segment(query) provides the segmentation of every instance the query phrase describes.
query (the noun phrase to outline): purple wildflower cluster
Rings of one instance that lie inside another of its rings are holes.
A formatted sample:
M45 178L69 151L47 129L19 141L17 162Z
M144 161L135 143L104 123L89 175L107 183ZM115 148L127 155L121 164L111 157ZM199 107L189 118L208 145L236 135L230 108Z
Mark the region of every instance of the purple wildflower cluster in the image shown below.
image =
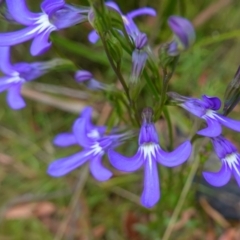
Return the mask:
M5 76L0 77L0 92L8 91L7 96L7 102L10 107L15 110L23 108L26 104L21 95L21 89L22 85L39 77L45 74L51 70L52 66L49 62L41 62L27 63L23 62L12 64L10 60L10 49L10 46L0 47L0 54L1 58L0 65L0 69Z
M51 46L51 42L49 42L49 37L51 32L56 31L67 28L87 20L87 16L89 9L84 9L78 8L68 4L63 0L44 0L41 5L42 13L33 13L29 11L27 6L25 0L18 0L17 2L13 0L6 0L7 5L9 13L16 22L27 27L14 32L2 33L0 35L0 46L12 46L33 39L31 46L30 51L33 56L41 54L48 50Z
M138 127L139 131L138 144L135 155L127 156L117 152L116 147L121 151L121 145L132 138L137 128L138 119L124 129L134 128L134 130L123 132L117 127L110 131L106 126L97 126L92 123L92 115L93 109L89 107L84 108L80 115L74 123L71 133L62 133L56 136L53 142L60 147L67 147L73 145L79 145L81 149L78 153L53 161L48 168L48 174L54 177L60 177L65 175L89 161L90 171L94 178L99 181L105 181L114 176L110 168L105 167L103 163L105 156L109 159L109 163L119 171L128 172L134 172L143 167L144 171L143 189L141 200L142 205L148 208L152 207L160 200L160 187L158 171L158 164L168 167L176 167L187 161L191 154L192 146L190 141L186 140L174 150L170 152L163 150L159 143L159 135L155 127L155 123L160 117L165 98L167 93L159 92L160 104L154 110L150 107L143 107L141 123ZM7 103L13 109L20 109L26 106L21 94L21 88L23 84L36 79L52 70L53 66L48 62L38 62L28 63L24 62L12 63L10 51L12 46L31 40L30 52L33 57L44 53L53 45L49 39L51 32L67 28L88 21L94 28L96 12L93 7L80 7L68 4L63 0L42 0L40 13L34 13L29 10L25 0L6 0L8 11L8 18L25 27L13 32L0 33L0 69L2 73L0 80L0 92L7 91ZM203 95L201 99L186 97L171 92L167 95L175 103L197 117L205 121L206 126L195 134L210 138L214 149L223 166L218 173L203 172L204 178L214 186L222 186L228 182L232 173L240 186L240 159L236 147L222 136L222 125L240 133L240 122L227 117L219 112L221 104L220 98ZM123 102L128 110L135 107L137 93L131 100L131 87L136 87L138 82L141 82L142 74L146 68L150 70L154 69L153 60L154 56L146 33L140 31L134 21L137 16L147 15L152 17L156 16L156 11L148 6L123 14L116 3L108 1L104 7L109 10L113 10L120 16L124 29L119 29L115 27L105 30L104 34L100 33L101 28L92 30L88 36L89 43L95 44L103 35L111 34L111 29L120 38L125 48L129 51L132 65L129 75L129 80L125 82L119 70L120 65L118 61L110 61L123 87L125 93L121 95ZM168 24L173 33L173 37L165 49L168 59L167 63L173 63L182 52L190 48L196 38L194 28L188 20L179 16L171 16L168 20ZM101 82L95 79L92 73L86 70L79 70L74 73L75 80L79 83L85 83L90 90L109 92L109 84ZM168 89L158 82L150 81L155 87L157 92L160 88ZM149 79L155 79L159 69ZM131 119L137 116L135 108L135 115L130 113ZM124 40L127 34L126 42L131 44L126 47ZM155 120L154 112L160 113ZM141 87L135 92L140 93ZM170 77L173 73L165 75ZM106 56L112 56L108 52ZM163 72L167 73L165 67Z
M90 170L95 179L102 181L108 180L113 175L109 170L102 166L101 161L104 154L107 154L110 162L115 168L121 171L130 172L136 171L143 166L144 168L144 189L142 194L141 203L146 207L152 207L157 203L160 197L159 182L157 166L157 163L169 167L174 167L180 165L188 159L191 153L191 145L189 141L185 142L172 152L166 152L160 148L158 134L152 121L152 115L153 113L151 108L144 109L142 119L142 125L140 130L138 143L139 147L136 154L132 157L126 157L116 152L114 149L121 144L121 143L132 135L130 133L118 134L114 133L106 134L106 127L100 127L94 126L91 122L91 117L92 109L88 107L82 111L81 117L77 119L73 125L72 133L64 133L57 135L54 140L54 144L61 147L66 147L75 144L80 145L83 149L81 152L66 158L59 159L50 164L48 171L49 174L55 177L59 177L66 174L85 163L88 159L90 162Z
M221 114L217 112L221 106L221 102L220 98L203 95L201 99L192 98L181 96L175 93L170 92L168 95L176 101L178 105L186 110L195 116L204 120L207 126L205 128L198 131L197 134L210 138L216 154L221 161L222 162L222 166L219 172L215 173L203 172L203 176L208 183L214 186L222 186L226 184L229 180L232 172L234 176L239 186L240 186L240 161L239 154L235 146L228 140L223 137L222 132L222 125L235 131L240 132L240 121L234 120Z

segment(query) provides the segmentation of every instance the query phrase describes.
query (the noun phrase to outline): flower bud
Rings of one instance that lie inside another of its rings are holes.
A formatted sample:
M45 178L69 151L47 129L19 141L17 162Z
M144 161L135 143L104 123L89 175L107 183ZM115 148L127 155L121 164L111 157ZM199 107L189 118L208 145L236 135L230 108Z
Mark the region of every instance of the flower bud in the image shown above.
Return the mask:
M174 56L178 55L180 51L186 50L192 45L196 38L195 31L191 22L186 19L182 17L176 16L171 16L168 20L168 24L174 34L174 40L170 43L169 48L169 55Z
M122 57L123 51L120 43L113 35L107 34L105 39L106 45L107 48L110 55L115 62L120 62Z
M175 49L173 48L172 50L171 42L169 45L168 43L160 46L158 54L159 56L160 64L163 69L169 69L169 74L172 74L174 71L179 58L179 53L180 52L176 51L176 47ZM171 49L171 53L176 53L174 54L170 54L169 52Z
M148 41L147 36L145 33L139 33L136 37L134 41L135 43L135 47L139 50L146 46Z
M84 83L87 88L93 90L97 90L102 89L100 90L105 90L109 89L108 85L100 82L95 79L94 80L93 74L88 71L84 70L80 70L76 72L74 77L76 80L77 81L81 83Z
M143 123L148 123L148 124L152 123L153 113L153 109L151 107L147 107L143 109L142 112L142 119Z
M91 80L89 79L93 78L93 75L89 72L85 70L80 70L75 73L75 77L74 77L78 82L82 82L87 80Z
M132 68L129 85L130 94L131 98L135 100L138 98L139 94L145 83L145 81L139 81L140 79L140 77L145 66L148 56L147 52L146 52L143 50L141 50L135 49L132 54Z
M131 83L136 83L138 80L145 66L148 56L147 52L140 50L136 49L133 51L132 58L132 70L130 80Z

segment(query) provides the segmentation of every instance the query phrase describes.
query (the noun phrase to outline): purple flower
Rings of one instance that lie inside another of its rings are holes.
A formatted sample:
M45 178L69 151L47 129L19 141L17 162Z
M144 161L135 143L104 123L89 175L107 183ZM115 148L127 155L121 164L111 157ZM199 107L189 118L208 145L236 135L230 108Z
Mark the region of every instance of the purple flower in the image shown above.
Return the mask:
M26 26L26 28L14 32L2 33L0 35L0 46L10 46L14 45L33 39L30 51L33 56L38 55L44 52L50 48L51 44L49 41L49 36L52 31L57 31L61 29L66 28L87 20L88 9L80 9L67 4L66 5L64 0L47 0L43 1L41 5L42 13L33 13L29 11L26 5L25 0L18 0L17 2L14 0L6 0L9 12L16 22L20 23Z
M52 67L47 63L42 62L28 63L19 63L12 65L10 61L10 47L0 47L0 54L1 58L0 65L0 69L5 75L0 78L0 93L6 90L8 91L7 98L7 102L9 106L13 109L19 109L24 108L26 104L21 95L21 89L22 85L39 77L49 71Z
M132 11L125 15L123 15L120 9L116 3L112 1L108 1L110 2L106 2L106 5L111 8L112 8L118 12L122 17L127 33L134 39L140 32L133 20L135 17L145 15L156 16L156 12L154 9L146 7L135 10ZM90 32L88 38L91 43L95 43L98 41L99 37L95 30L94 30Z
M222 164L221 169L217 172L203 172L203 175L206 181L210 184L216 187L219 187L224 185L227 184L230 179L232 174L235 178L239 186L240 186L240 155L237 151L236 147L229 141L222 136L217 136L219 137L213 138L211 140L213 145L216 153L219 159L221 160Z
M89 160L90 162L90 170L93 176L99 181L104 181L109 179L112 175L112 173L102 165L102 158L106 151L111 148L115 147L120 144L123 139L128 136L125 134L113 134L105 135L104 133L107 127L97 127L91 123L92 108L86 107L82 112L81 117L76 120L73 126L73 133L64 133L57 135L53 143L61 147L66 147L75 144L77 144L84 148L82 151L70 156L64 158L58 159L51 163L48 168L48 174L54 177L60 177L64 175L77 168Z
M172 31L173 31L175 38L170 44L169 46L168 53L170 56L175 56L179 54L179 52L188 49L194 42L196 37L194 28L190 21L182 17L176 16L171 16L168 20L168 24Z
M75 77L76 81L80 82L80 83L84 82L89 89L94 90L100 90L98 89L106 90L108 88L107 85L96 80L90 72L85 70L78 70L77 72L76 70Z
M149 208L154 206L158 201L160 197L159 180L158 176L157 163L159 163L165 166L170 167L178 166L187 160L191 153L191 145L189 141L185 142L172 152L166 152L162 150L160 146L157 132L154 125L151 121L152 114L152 110L150 108L146 108L143 113L143 123L141 127L138 141L139 145L137 152L133 157L125 157L111 149L108 151L109 159L112 165L117 169L122 171L131 172L135 171L142 166L144 167L144 187L143 192L141 198L141 202L145 207Z
M203 94L202 99L200 99L184 97L174 93L168 93L168 95L172 97L176 100L180 102L179 105L194 115L200 118L205 120L207 124L207 127L197 132L197 134L209 137L216 137L220 135L222 131L222 129L221 125L223 125L236 131L240 132L240 121L237 121L224 116L217 112L217 110L219 110L221 106L221 102L219 98L215 97L211 97L204 95Z

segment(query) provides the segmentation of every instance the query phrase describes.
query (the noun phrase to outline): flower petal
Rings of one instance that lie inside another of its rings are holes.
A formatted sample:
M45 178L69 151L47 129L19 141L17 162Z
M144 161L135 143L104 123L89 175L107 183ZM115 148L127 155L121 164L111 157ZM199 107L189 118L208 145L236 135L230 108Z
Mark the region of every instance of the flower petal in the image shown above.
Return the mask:
M221 106L221 100L217 97L211 97L206 95L202 95L202 100L208 104L210 109L217 111L215 110L219 110Z
M30 51L32 56L36 56L42 54L48 50L51 46L52 44L53 43L49 42L49 36L52 30L48 30L48 29L35 36L31 45Z
M240 121L234 120L230 118L223 116L219 114L216 114L217 118L220 122L220 123L226 127L227 127L236 131L240 132Z
M141 201L142 205L148 208L150 208L154 206L158 201L160 198L160 190L158 173L157 164L155 160L148 158L150 159L146 159L146 161L144 171L144 189L141 197Z
M217 156L220 158L218 159L224 159L228 156L226 155L232 155L232 154L237 152L237 150L235 146L228 140L221 135L220 136L213 138L211 138L212 143Z
M118 12L122 15L122 13L119 7L116 3L112 1L108 1L107 3L106 1L106 5L112 8Z
M216 137L220 135L222 131L222 128L218 121L212 118L208 117L206 118L207 126L207 127L197 132L197 134L204 136L211 137Z
M194 42L196 37L195 35L195 31L191 23L191 22L184 18L179 16L170 16L168 20L168 24L176 37L177 35L177 37L185 49L186 49Z
M88 151L84 151L77 153L68 157L58 159L51 163L50 164L47 171L48 174L54 177L60 177L66 174L85 163L91 156Z
M47 61L43 62L38 62L28 63L20 62L22 63L17 63L13 65L15 70L20 73L21 77L27 81L31 81L45 74L53 68L49 62L50 61Z
M138 16L145 15L155 16L157 15L156 11L152 8L146 7L142 8L139 9L135 10L134 10L128 13L127 16L129 18L134 18Z
M70 27L76 25L76 24L84 22L88 20L87 16L81 13L85 10L83 10L81 10L70 5L66 4L61 8L51 14L51 19L52 23L58 30ZM85 12L87 12L87 10L86 9Z
M46 13L47 15L51 15L54 11L56 11L65 5L65 1L63 0L44 0L41 5L41 7L42 11Z
M141 145L147 142L153 142L157 144L159 144L159 139L158 134L156 130L155 125L152 123L143 123L141 127L139 135L138 144Z
M1 58L0 63L0 70L5 74L10 75L14 73L15 72L12 65L10 61L10 47L8 46L4 46L0 47L0 54Z
M207 105L201 100L193 98L186 98L184 97L183 98L179 100L184 102L179 105L188 111L192 114L196 116L201 118L201 117L205 115L206 111L208 108L209 107L204 105ZM183 100L185 98L185 101Z
M77 141L74 135L75 134L69 133L62 133L60 134L59 134L55 137L53 141L54 145L61 147L67 147L72 145L77 144Z
M11 78L12 77L4 76L2 77L0 77L0 93L8 89L12 86L16 84L14 83L11 81L10 82Z
M95 126L92 122L91 120L93 111L92 107L88 107L90 106L86 107L81 111L80 117L83 118L85 118L86 122L85 130L86 130L85 132L88 137L92 139L97 139L101 136L106 132L106 127L104 126Z
M18 44L29 40L33 38L36 34L36 25L28 27L27 27L23 29L16 31L12 32L0 33L0 46L10 46Z
M26 105L26 104L21 95L21 88L22 84L16 84L9 88L7 96L7 100L8 104L12 109L17 110L25 107Z
M102 154L99 154L95 156L94 157L90 162L90 170L94 178L99 181L105 181L109 179L112 175L112 173L102 165L101 160L102 162Z
M170 152L166 152L164 151L160 148L158 148L158 157L156 157L156 160L161 164L168 167L174 167L179 165L186 161L190 156L192 147L190 141L186 141L179 146L174 151Z
M94 44L99 40L99 36L95 30L93 30L89 33L88 37L89 43L90 41L93 45Z
M239 187L240 187L240 170L239 165L235 166L238 167L237 170L235 168L232 172Z
M213 186L218 187L220 187L226 184L227 184L230 179L231 175L231 172L229 168L223 163L221 168L219 172L202 172L203 176L207 182Z
M84 118L87 118L89 122L91 119L92 111L93 111L92 107L88 107L90 106L86 107L81 111L81 112L80 116Z
M10 14L17 22L27 26L33 24L39 18L40 14L41 13L33 13L28 10L25 0L18 0L16 4L16 0L6 0L8 10Z
M137 150L139 151L132 157L125 157L111 149L108 151L108 155L110 163L117 169L121 171L123 171L130 172L135 171L141 167L143 163L144 159L142 157L141 151Z
M93 140L89 137L88 138L87 123L87 119L85 118L80 118L76 120L73 125L73 133L79 145L83 147L88 148L93 144Z

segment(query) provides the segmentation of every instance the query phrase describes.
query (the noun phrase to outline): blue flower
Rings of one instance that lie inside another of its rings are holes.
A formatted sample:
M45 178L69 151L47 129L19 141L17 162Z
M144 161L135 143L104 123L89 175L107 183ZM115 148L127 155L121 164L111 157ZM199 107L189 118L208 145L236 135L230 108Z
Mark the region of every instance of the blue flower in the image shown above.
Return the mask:
M10 61L10 47L0 47L0 54L1 58L0 65L0 69L5 75L0 78L0 93L6 90L8 91L7 98L7 102L9 106L13 109L19 109L24 108L26 104L21 95L21 89L22 85L39 77L46 73L50 70L52 66L47 62L23 63L25 62L14 64L12 65Z
M52 31L57 31L61 29L66 28L87 20L88 9L80 9L67 4L66 4L64 0L47 0L43 1L41 5L42 13L33 13L29 11L26 5L25 0L6 0L8 8L9 14L13 17L15 21L26 26L26 28L13 32L4 33L0 33L0 46L10 46L14 45L33 39L30 51L33 56L38 55L48 50L51 46L51 42L49 42L49 36Z
M111 1L107 2L106 1L106 5L111 8L112 8L118 12L122 17L127 33L133 38L133 41L140 32L133 20L135 17L145 15L156 16L156 12L154 9L147 7L141 8L130 12L125 15L123 15L120 9L116 3ZM91 43L95 43L98 41L99 37L95 30L94 30L90 32L88 38Z
M237 150L235 146L229 141L222 136L217 136L219 137L213 138L211 140L216 154L221 161L222 163L221 169L217 172L203 172L203 175L206 181L210 184L216 187L219 187L224 185L227 184L230 179L232 174L234 176L239 186L240 186L240 155Z
M240 121L237 121L224 116L217 112L220 108L221 107L221 103L220 99L216 97L212 97L204 95L203 94L202 99L190 98L181 96L175 93L168 93L169 96L178 101L178 105L179 105L194 115L206 121L207 125L207 127L197 132L197 134L209 137L216 137L220 135L222 131L222 129L221 125L225 125L224 126L234 130L240 132Z
M112 165L117 169L122 171L131 172L138 170L142 165L144 168L144 187L143 192L141 197L141 201L142 205L148 208L153 207L158 201L160 197L159 180L158 176L157 163L161 164L168 167L174 167L179 165L186 161L189 157L191 153L191 145L189 140L180 145L178 148L171 152L166 152L162 150L160 146L157 132L154 125L151 121L151 111L147 108L143 114L143 123L140 130L139 138L138 142L139 146L136 154L132 157L125 157L111 149L108 151L109 159Z
M82 165L89 160L90 164L90 171L96 180L100 181L104 181L109 179L112 175L112 173L102 165L102 158L108 149L114 148L119 145L124 138L128 137L128 134L113 134L105 135L106 126L98 127L91 123L92 108L86 107L82 112L81 117L76 120L73 126L73 133L64 133L57 135L54 140L54 144L63 147L69 146L75 144L80 145L83 149L79 152L75 154L64 158L58 159L51 163L48 168L48 174L54 177L60 177L66 174Z
M169 56L174 56L178 55L180 51L187 50L194 42L196 38L195 31L193 26L190 21L182 17L178 16L170 16L168 20L168 24L174 34L174 40L170 43L168 51Z

